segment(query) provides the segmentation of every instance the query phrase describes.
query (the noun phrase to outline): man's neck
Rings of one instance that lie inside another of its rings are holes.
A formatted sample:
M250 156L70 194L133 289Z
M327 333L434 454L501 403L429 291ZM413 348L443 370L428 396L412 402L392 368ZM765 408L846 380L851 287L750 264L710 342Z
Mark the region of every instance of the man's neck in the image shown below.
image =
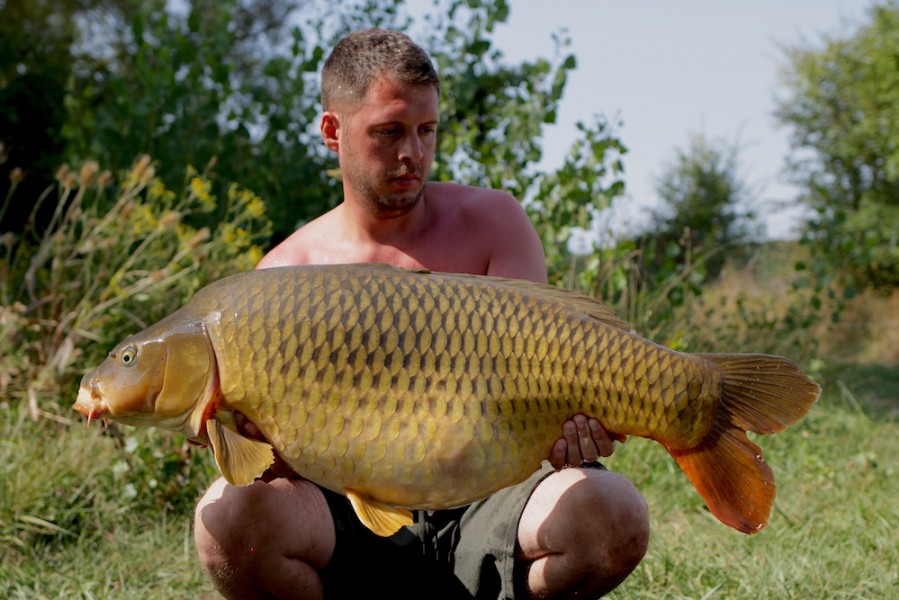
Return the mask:
M429 207L425 193L421 198L410 210L399 213L382 212L375 214L371 209L352 199L344 201L341 219L349 241L365 244L378 244L392 246L401 246L420 237L426 228L429 221Z

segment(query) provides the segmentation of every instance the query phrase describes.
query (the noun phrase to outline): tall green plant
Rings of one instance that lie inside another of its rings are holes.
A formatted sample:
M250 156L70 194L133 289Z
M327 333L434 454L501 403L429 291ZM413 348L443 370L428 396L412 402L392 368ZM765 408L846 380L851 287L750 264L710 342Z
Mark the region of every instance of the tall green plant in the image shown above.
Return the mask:
M527 206L534 225L543 241L551 282L567 288L576 289L601 299L645 335L658 339L666 338L675 317L675 309L701 293L699 285L705 277L706 254L695 252L689 239L675 240L667 253L659 261L649 236L626 237L607 230L597 231L596 219L624 194L624 159L627 149L617 134L618 124L596 115L592 124L578 123L579 137L575 141L561 167L554 172L538 175L536 182L536 192ZM570 244L573 232L587 230L588 248L583 252L574 252ZM677 346L680 339L671 337L671 345Z
M592 124L578 123L579 138L573 143L561 167L554 172L540 175L536 184L536 192L527 207L533 223L542 240L547 258L549 277L552 282L573 287L589 287L598 273L599 266L592 261L572 279L573 254L569 246L573 231L590 229L595 213L611 207L613 200L624 192L623 157L627 150L615 131L616 125L597 115ZM593 256L598 256L606 251L601 247L593 247Z
M657 181L656 189L662 208L653 211L653 224L647 241L653 245L654 255L648 256L648 269L658 269L671 259L673 253L681 260L687 260L692 255L704 255L704 273L709 278L717 277L729 256L750 240L751 231L753 191L741 178L739 172L739 147L735 144L710 140L702 135L693 135L686 149L677 149L671 162L664 169ZM689 246L689 252L676 252L681 248Z
M177 308L202 284L232 272L252 268L263 254L257 242L268 237L271 228L260 197L233 184L222 199L213 195L210 177L188 166L182 193L176 193L164 185L146 154L116 179L109 170L99 173L97 162L87 160L77 172L64 165L57 173L58 183L36 200L35 209L53 195L58 202L47 229L28 229L20 235L6 234L0 250L0 391L26 398L33 418L52 408L57 398L70 400L75 380L85 365L90 366L127 333L144 326ZM199 227L192 223L219 209L225 216L215 228Z
M435 60L441 79L441 121L437 162L433 177L443 180L454 180L503 189L522 199L532 193L541 175L536 168L542 156L542 142L545 126L554 124L570 71L576 67L576 57L568 51L571 41L567 35L555 34L556 56L510 64L491 39L495 32L509 17L510 7L506 1L464 0L435 0L433 13L425 17L426 36L423 41Z

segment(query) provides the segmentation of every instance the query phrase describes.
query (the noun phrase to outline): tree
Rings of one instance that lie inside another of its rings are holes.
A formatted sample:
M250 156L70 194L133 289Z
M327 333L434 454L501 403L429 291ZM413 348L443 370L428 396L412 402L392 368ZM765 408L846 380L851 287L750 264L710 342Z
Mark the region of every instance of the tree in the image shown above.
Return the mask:
M442 98L443 125L434 177L505 188L521 199L537 186L533 165L541 158L542 126L552 123L575 57L569 55L508 65L490 39L497 24L507 20L510 9L504 0L437 0L419 37L400 0L374 0L342 5L339 10L324 10L325 0L230 0L223 2L192 0L186 3L186 12L178 13L164 0L141 3L124 1L127 6L112 22L128 25L94 37L106 41L74 79L67 104L69 116L65 131L70 155L95 158L114 168L126 165L138 154L146 151L158 161L160 174L169 186L177 187L184 161L201 168L215 158L215 174L224 181L235 180L265 197L278 237L284 237L300 222L320 214L340 200L340 188L329 174L337 164L317 138L318 74L323 58L338 38L354 28L377 26L410 31L434 57L446 92ZM269 19L251 18L260 13L275 16ZM570 42L558 39L560 51Z
M719 274L730 251L738 244L745 241L750 233L749 223L754 216L748 208L753 199L753 192L738 174L739 147L722 142L712 142L702 135L694 135L687 149L676 149L674 159L663 171L656 184L656 190L663 206L653 213L654 224L649 235L654 252L650 269L657 268L664 257L692 255L704 256L704 270L708 278L714 278Z
M179 13L167 1L126 2L125 8L112 14L111 27L95 36L103 42L88 55L73 79L67 103L69 116L65 131L70 157L93 158L115 170L129 165L136 155L147 152L157 161L158 173L169 187L181 189L185 162L202 170L213 161L221 189L236 180L265 197L270 214L282 233L291 229L304 214L323 210L330 203L324 155L314 149L308 129L316 112L317 86L311 82L324 54L319 42L309 42L300 28L285 25L300 3L287 0L190 0ZM297 216L296 198L304 200Z
M66 117L64 107L65 88L74 59L72 53L78 34L73 17L86 3L73 0L53 2L49 0L8 0L0 5L0 126L0 204L8 196L11 172L17 168L24 178L18 186L18 196L34 198L52 182L55 169L62 160L65 144L61 131ZM31 211L31 206L12 202L0 218L0 232L20 229Z
M542 172L536 167L542 156L543 128L554 123L570 71L577 67L576 57L567 51L572 39L561 33L554 36L556 56L507 65L502 52L493 46L491 38L496 26L509 18L509 4L504 0L435 0L434 16L425 18L426 46L436 61L442 88L438 157L433 174L434 178L504 189L522 201L544 245L550 282L572 286L582 283L565 279L575 261L567 245L573 229L589 227L593 211L609 207L613 198L624 192L622 156L626 151L613 125L600 115L594 115L592 123L577 122L578 135L563 162L555 172Z
M576 67L576 57L565 52L571 41L567 36L554 36L557 56L553 59L541 58L516 64L507 64L501 51L493 46L491 35L510 16L507 0L453 0L441 2L437 0L433 15L425 18L425 43L435 60L442 86L439 160L435 166L435 177L444 180L462 180L503 189L522 199L533 191L539 177L533 167L542 157L541 143L544 127L555 122L569 72Z
M889 288L899 285L899 173L899 4L891 0L869 10L870 20L845 37L822 37L822 47L796 47L785 50L788 63L783 79L784 92L778 103L777 117L781 123L791 128L791 142L794 152L790 165L791 174L802 189L802 201L813 210L803 237L830 273L847 273L855 284Z
M506 0L434 0L433 8L418 24L406 14L402 0L364 0L336 5L325 0L188 0L179 4L160 0L83 0L75 25L78 43L58 60L68 77L63 123L43 123L65 141L64 156L76 164L91 158L115 172L126 169L138 155L149 153L163 182L176 192L183 186L186 163L203 172L212 161L220 195L233 180L264 198L278 241L305 220L315 217L341 200L339 181L332 175L337 164L318 139L319 68L332 45L350 30L374 26L408 31L434 58L442 80L442 123L434 177L506 189L524 201L537 224L572 218L573 222L542 229L548 246L562 246L570 227L589 223L589 207L606 207L609 199L597 181L571 196L581 186L571 180L596 181L593 171L618 159L604 150L620 144L604 125L581 128L586 139L574 141L581 154L553 175L538 171L544 127L554 122L570 71L577 65L567 35L556 35L556 56L510 64L491 41L496 27L508 18L510 8ZM560 188L567 190L565 205L558 202ZM611 189L617 195L623 185L619 180Z

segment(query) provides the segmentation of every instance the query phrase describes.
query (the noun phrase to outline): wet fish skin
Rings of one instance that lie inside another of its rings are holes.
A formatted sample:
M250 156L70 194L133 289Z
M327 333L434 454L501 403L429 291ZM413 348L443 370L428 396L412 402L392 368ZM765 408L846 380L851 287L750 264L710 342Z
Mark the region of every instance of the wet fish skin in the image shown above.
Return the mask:
M324 267L290 267L243 273L208 285L180 310L119 345L96 373L85 377L75 408L130 423L161 426L212 442L221 471L231 481L247 484L271 463L269 446L238 436L231 414L238 410L254 423L282 458L302 476L349 496L365 522L383 534L408 517L395 507L437 509L465 504L528 477L548 454L564 420L579 412L595 416L611 433L652 438L665 445L720 519L744 532L755 532L765 525L774 495L773 477L757 448L743 432L774 433L803 417L817 397L820 389L785 358L754 355L692 355L675 352L635 335L605 307L583 296L541 284L484 277L408 271L373 264ZM139 361L120 365L122 351L166 344L173 365L191 362L205 373L185 382L180 369L166 367L160 386L160 359L143 368L149 381L136 400L126 398L116 371L136 371Z

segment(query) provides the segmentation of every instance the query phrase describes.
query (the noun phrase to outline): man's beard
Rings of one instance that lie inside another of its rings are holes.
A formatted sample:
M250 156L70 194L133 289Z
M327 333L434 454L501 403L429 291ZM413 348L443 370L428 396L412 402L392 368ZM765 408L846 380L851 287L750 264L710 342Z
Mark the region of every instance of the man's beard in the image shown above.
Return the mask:
M412 167L400 166L380 176L350 169L344 175L359 199L379 216L400 216L408 213L420 202L424 194L424 179L425 175L420 167ZM422 184L421 188L416 192L409 191L405 192L386 193L380 190L389 183L392 178L415 175Z

